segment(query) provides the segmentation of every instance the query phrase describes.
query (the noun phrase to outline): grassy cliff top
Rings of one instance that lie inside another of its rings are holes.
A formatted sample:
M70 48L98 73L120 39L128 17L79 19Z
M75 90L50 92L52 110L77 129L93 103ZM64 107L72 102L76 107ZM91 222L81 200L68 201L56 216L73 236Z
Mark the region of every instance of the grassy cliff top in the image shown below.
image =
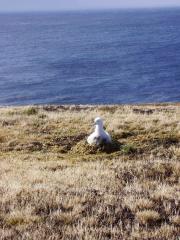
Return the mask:
M87 240L96 239L174 239L178 238L180 223L179 211L180 201L179 177L180 173L180 104L160 104L158 105L125 105L103 106L50 106L5 107L0 108L0 231L1 239L83 239ZM113 145L111 149L96 149L87 145L86 138L93 130L92 125L93 119L98 116L103 117L106 130L110 133L113 139Z

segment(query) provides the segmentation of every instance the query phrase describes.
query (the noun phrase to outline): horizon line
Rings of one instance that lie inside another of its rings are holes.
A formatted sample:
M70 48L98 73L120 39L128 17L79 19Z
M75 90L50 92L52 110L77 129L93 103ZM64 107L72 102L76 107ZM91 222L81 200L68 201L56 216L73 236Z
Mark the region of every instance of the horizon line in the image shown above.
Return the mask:
M45 9L34 9L28 10L30 9L18 10L0 10L0 13L50 13L67 12L85 12L90 11L88 12L99 11L116 11L133 10L149 10L170 9L176 9L180 8L180 5L170 5L168 6L143 6L123 7L109 7L101 8L100 7L94 8L80 8L74 9L67 8L61 9L49 9L51 10Z

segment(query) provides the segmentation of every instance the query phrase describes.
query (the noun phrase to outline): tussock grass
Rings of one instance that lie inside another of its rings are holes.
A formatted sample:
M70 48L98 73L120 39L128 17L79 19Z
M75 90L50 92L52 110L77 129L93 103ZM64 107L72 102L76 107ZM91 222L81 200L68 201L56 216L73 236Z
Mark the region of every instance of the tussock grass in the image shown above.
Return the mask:
M180 172L180 105L160 104L159 105L123 106L37 106L0 108L0 239L79 239L87 240L96 239L130 239L177 240L179 236L180 224L179 216L180 196L179 180ZM105 126L113 139L113 144L109 146L91 147L86 142L86 138L93 130L91 124L96 116L101 116L105 121Z
M31 115L35 115L38 114L38 109L34 107L28 107L30 108L26 108L23 112L23 114L25 114L29 116ZM41 116L42 116L42 115L41 114Z
M140 211L136 213L137 219L140 224L142 224L154 226L161 218L159 213L153 210L142 210L144 211Z

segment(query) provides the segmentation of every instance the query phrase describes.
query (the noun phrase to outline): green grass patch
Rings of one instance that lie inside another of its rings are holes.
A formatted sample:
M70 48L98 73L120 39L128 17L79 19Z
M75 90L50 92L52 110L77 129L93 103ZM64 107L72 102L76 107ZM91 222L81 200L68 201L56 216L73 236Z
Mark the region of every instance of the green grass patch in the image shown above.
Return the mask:
M37 115L38 113L38 109L34 107L30 107L26 109L25 109L23 113L29 116L32 115Z

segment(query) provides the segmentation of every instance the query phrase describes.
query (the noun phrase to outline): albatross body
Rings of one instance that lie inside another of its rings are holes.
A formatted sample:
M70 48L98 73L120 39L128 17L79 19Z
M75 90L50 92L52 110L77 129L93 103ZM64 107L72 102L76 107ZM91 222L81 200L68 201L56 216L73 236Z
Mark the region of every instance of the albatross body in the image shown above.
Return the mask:
M98 117L94 121L95 127L95 131L87 138L87 142L91 145L99 145L104 143L105 144L111 143L111 138L109 134L103 129L103 123L102 119Z

